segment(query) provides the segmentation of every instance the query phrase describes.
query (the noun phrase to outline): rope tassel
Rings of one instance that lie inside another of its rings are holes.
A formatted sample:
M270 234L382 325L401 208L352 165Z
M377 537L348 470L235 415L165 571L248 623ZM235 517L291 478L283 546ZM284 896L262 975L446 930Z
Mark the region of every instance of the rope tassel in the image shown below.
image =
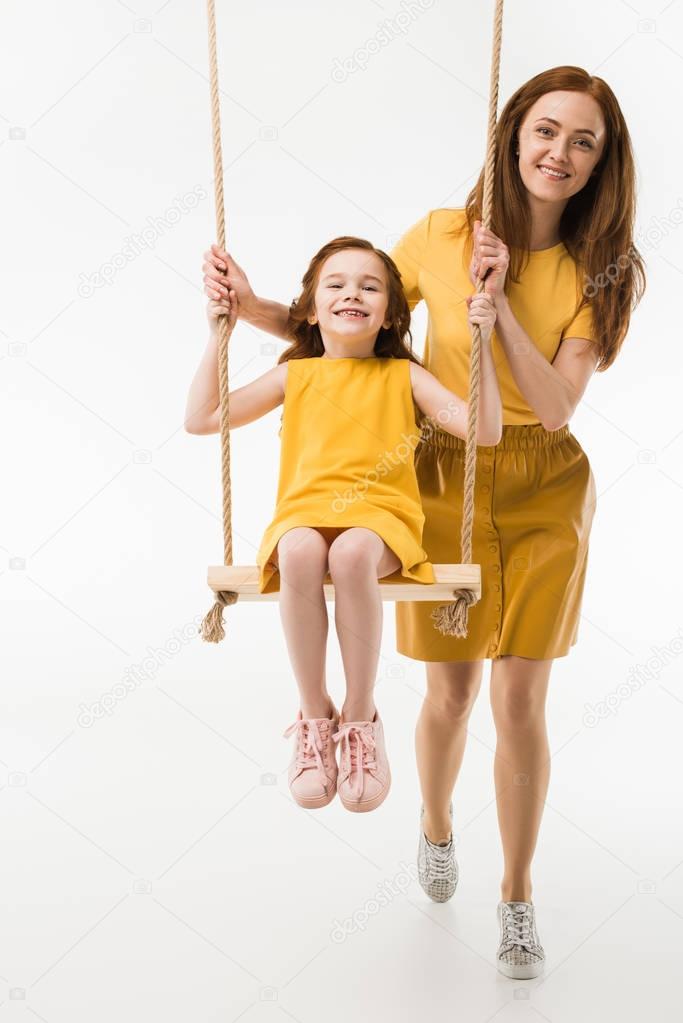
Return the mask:
M203 620L201 626L202 639L207 642L217 643L223 640L225 636L225 631L223 621L223 608L235 604L238 599L238 593L231 591L219 591L215 593L216 599L214 604Z
M471 590L459 590L454 592L455 602L440 606L432 611L431 617L435 622L435 628L443 635L458 638L467 638L468 608L475 603L477 598Z

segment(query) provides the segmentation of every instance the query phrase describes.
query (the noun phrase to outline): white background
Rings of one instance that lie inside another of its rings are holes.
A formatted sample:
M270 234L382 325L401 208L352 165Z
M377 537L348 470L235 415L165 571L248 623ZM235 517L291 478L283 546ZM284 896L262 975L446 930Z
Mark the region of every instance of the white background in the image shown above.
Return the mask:
M496 972L496 911L502 867L492 775L495 740L485 683L475 711L454 805L461 881L451 904L432 905L413 879L420 805L412 735L424 688L424 666L395 654L393 608L387 604L378 691L394 778L392 794L377 813L355 817L335 802L320 813L302 812L290 799L285 778L291 745L280 734L296 715L297 701L275 604L241 604L227 612L228 638L217 647L188 636L210 605L205 566L222 560L218 437L188 437L182 426L186 390L206 342L200 259L214 233L205 10L188 0L5 3L0 68L2 482L0 581L2 605L0 1020L219 1021L415 1020L437 1008L471 1022L671 1017L680 1001L683 884L679 738L683 727L680 523L683 497L683 434L680 414L681 148L679 99L683 82L683 3L509 2L505 20L501 103L527 78L555 64L577 64L607 79L619 98L633 138L639 173L638 225L650 283L617 364L592 380L570 426L590 457L599 494L578 645L553 669L548 706L552 777L533 873L538 925L548 956L545 981L513 982ZM260 294L290 302L312 253L337 234L359 234L386 248L430 208L462 205L483 159L492 3L435 2L396 32L400 2L218 2L218 16L229 246ZM279 411L233 435L235 562L251 563L272 510L277 476ZM240 324L231 346L232 382L245 383L274 364L283 344ZM154 218L176 219L104 286L86 288ZM342 700L341 662L332 630L328 663L332 695ZM341 83L331 76L338 60L362 61L369 48L379 49ZM168 215L195 188L207 194L189 213ZM112 698L112 688L135 671L140 682L124 699ZM336 943L334 921L362 921L367 925ZM385 47L371 45L386 19L397 37ZM109 714L93 721L83 711L108 698ZM421 351L426 316L415 316L416 347Z

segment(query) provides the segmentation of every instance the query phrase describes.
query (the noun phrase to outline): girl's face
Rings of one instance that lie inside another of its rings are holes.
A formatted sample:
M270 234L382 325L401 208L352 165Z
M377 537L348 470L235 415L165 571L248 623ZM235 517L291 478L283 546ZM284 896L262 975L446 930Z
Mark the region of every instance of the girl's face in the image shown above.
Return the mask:
M374 342L381 327L387 328L392 324L386 317L389 297L386 271L382 260L372 251L360 249L348 249L335 253L326 259L320 270L314 297L314 312L309 315L308 323L318 323L322 338L342 341L360 348L362 343Z
M586 185L603 151L605 136L605 126L601 110L597 102L588 94L571 91L552 91L539 98L529 110L520 126L518 136L519 168L523 183L532 197L541 202L565 202Z

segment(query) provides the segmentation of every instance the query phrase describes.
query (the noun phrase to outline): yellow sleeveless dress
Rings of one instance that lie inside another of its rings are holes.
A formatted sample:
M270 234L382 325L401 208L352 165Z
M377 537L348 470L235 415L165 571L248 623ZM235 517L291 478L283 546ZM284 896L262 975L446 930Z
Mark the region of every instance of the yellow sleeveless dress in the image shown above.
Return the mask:
M414 464L414 451L419 439L412 394L409 360L385 358L312 358L288 360L282 421L280 471L274 518L265 532L257 557L260 593L279 591L279 575L276 564L270 560L283 533L298 526L344 528L361 526L375 531L401 560L400 575L422 583L434 582L434 571L422 546L423 514Z

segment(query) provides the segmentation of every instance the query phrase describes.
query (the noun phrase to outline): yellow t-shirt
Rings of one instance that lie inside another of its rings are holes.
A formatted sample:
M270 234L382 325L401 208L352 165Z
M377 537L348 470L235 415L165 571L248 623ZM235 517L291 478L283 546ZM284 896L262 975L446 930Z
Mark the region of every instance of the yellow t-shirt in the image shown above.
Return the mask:
M412 311L422 298L427 304L429 318L424 354L425 367L451 390L466 400L468 389L471 340L465 298L474 292L463 257L467 236L450 234L466 222L465 210L444 208L431 211L404 234L390 253L401 274L405 294ZM539 350L551 363L562 340L569 338L594 339L590 306L585 306L575 315L581 295L581 284L577 265L562 242L550 248L532 252L518 283L509 284L508 298L515 317ZM492 354L496 365L505 425L539 424L539 420L519 391L494 328L492 339Z

